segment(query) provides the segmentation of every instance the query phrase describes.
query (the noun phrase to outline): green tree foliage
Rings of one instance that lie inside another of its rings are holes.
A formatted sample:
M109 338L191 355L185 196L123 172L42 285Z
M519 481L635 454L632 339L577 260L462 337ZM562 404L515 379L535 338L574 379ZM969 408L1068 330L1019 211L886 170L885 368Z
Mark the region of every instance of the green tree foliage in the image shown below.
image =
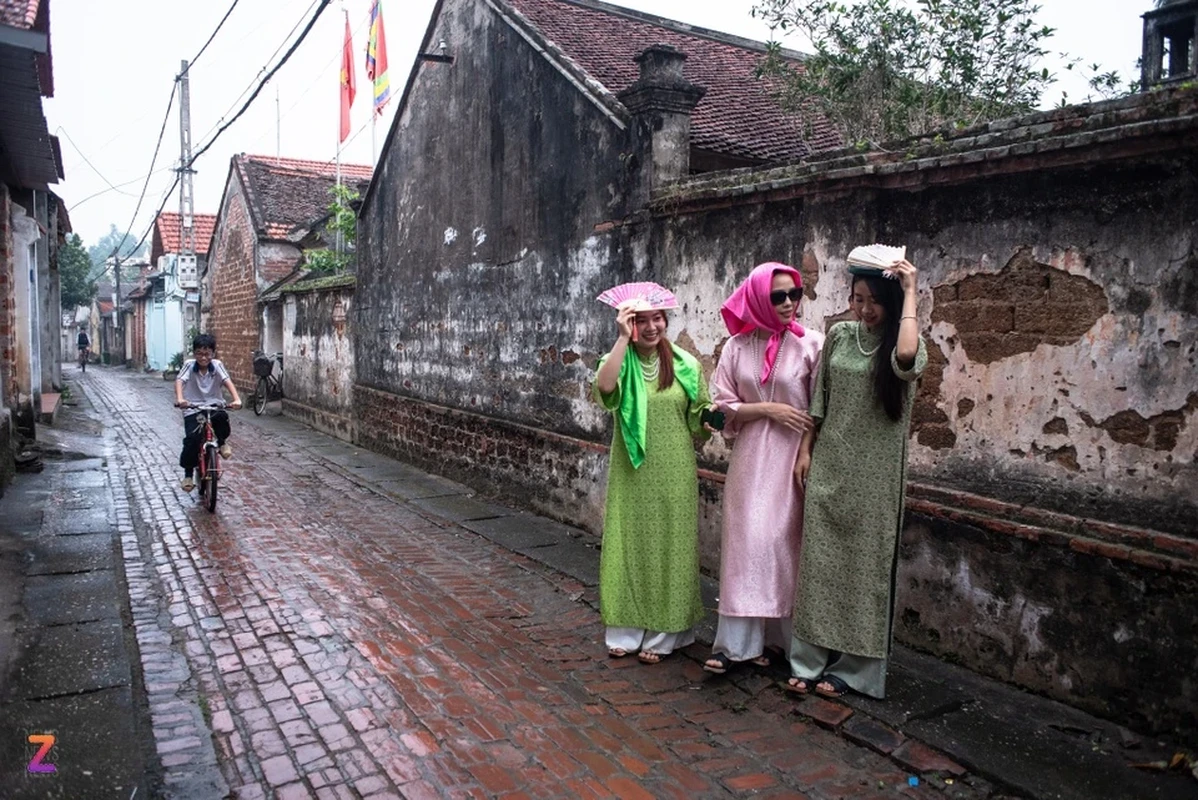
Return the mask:
M140 237L130 232L127 237L114 224L110 224L110 230L93 245L86 250L93 266L93 276L102 273L107 259L112 256L117 246L121 245L119 257L122 261L136 257L143 258L147 255L148 244L143 242L141 247L135 247Z
M305 265L311 272L324 275L340 274L346 271L352 263L353 257L352 253L356 239L356 214L353 205L359 198L358 192L345 185L335 185L328 190L334 199L328 207L329 215L325 236L332 239L333 248L309 250L304 253Z
M840 130L846 143L863 147L930 133L948 127L963 127L1035 109L1054 77L1040 64L1048 52L1044 46L1055 30L1035 22L1040 6L1029 0L854 0L760 0L751 12L775 30L799 32L809 40L815 53L796 64L783 56L779 45L772 43L758 73L779 79L784 108L818 111ZM1118 75L1098 76L1113 90L1118 86ZM1092 80L1093 89L1103 90Z
M58 250L58 266L61 295L61 307L65 310L84 305L89 305L96 292L96 285L91 279L93 269L91 261L79 235L73 233L68 235L64 245Z

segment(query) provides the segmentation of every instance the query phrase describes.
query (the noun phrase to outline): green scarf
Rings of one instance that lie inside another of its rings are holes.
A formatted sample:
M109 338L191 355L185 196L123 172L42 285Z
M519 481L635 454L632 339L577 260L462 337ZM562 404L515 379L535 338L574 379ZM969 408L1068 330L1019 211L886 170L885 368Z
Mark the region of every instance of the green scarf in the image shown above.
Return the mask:
M644 462L647 421L648 390L641 371L641 366L634 347L629 346L624 357L619 377L620 401L618 412L630 461L635 470ZM682 387L690 401L694 402L698 398L702 367L694 357L671 344L675 377Z

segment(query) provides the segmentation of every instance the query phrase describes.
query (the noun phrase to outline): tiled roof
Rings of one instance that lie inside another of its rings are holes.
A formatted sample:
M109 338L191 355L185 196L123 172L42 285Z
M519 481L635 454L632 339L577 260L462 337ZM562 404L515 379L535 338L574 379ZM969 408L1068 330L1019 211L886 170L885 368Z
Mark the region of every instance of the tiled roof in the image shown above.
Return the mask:
M840 136L824 118L813 119L810 139L805 143L802 117L782 112L770 91L770 84L755 77L754 71L765 52L765 45L591 0L506 0L548 40L614 95L636 81L640 69L633 59L652 44L672 44L688 56L683 69L687 79L707 89L692 116L692 147L756 161L784 161L805 157L810 151L840 146Z
M335 183L337 166L333 163L240 154L235 157L236 166L241 174L258 234L267 239L284 240L294 231L326 216L332 197L329 190ZM373 174L370 165L340 164L343 182L353 184L362 193Z
M175 212L163 212L156 218L154 235L156 244L161 241L161 254L179 253L181 248L182 218L180 214ZM193 220L195 253L200 254L207 253L217 216L208 214L193 214Z
M32 29L36 19L38 10L40 4L39 0L0 0L0 24L27 30Z

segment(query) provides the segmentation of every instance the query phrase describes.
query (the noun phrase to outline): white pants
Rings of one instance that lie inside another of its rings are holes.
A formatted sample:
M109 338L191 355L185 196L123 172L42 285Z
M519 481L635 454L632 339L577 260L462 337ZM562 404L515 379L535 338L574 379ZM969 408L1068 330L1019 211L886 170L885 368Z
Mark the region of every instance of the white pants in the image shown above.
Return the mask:
M736 617L720 615L715 639L712 649L713 654L723 654L733 661L746 661L763 655L766 646L776 647L784 652L788 652L791 636L791 618Z
M648 652L660 655L667 655L680 648L688 646L694 642L694 628L672 634L627 627L606 627L605 642L608 649L621 649L629 653Z

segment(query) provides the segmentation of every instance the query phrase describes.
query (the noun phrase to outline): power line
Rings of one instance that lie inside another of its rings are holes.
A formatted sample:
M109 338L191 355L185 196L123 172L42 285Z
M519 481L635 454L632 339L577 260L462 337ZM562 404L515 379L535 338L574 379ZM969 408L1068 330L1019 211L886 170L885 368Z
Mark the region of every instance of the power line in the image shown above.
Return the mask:
M303 22L304 17L302 15L292 29L288 32L274 52L266 60L266 64L258 72L255 79L266 71L268 64L276 57ZM208 130L199 140L207 139L219 125L224 122L228 115L246 95L253 85L252 81L237 97L213 127ZM305 15L314 7L319 0L314 0L304 12Z
M95 173L99 177L113 190L131 197L136 195L130 192L123 192L104 175L99 170L87 157L71 137L64 127L58 126L55 133L61 133L70 143L83 160ZM126 185L141 179L139 178L121 185Z
M339 50L336 55L325 64L317 76L299 94L297 99L285 110L281 113L279 120L284 119L306 99L307 92L315 87L324 79L330 68L339 63L344 56ZM362 18L357 27L353 29L352 35L356 37L368 24L370 20L369 11ZM254 141L255 147L270 131L266 132ZM256 148L247 148L247 152L254 152Z
M169 166L155 170L147 175L139 176L133 179L121 183L110 189L104 189L87 196L68 207L68 212L72 211L89 200L102 195L106 194L111 191L116 190L120 193L130 197L135 196L133 193L125 192L119 192L119 188L140 182L152 175L167 171L171 169Z
M276 66L268 72L233 118L220 127L209 141L196 152L191 159L192 163L212 146L220 135L232 125L242 116L273 76L282 68L310 32L321 15L328 6L332 0L320 0L319 6L298 38L286 52Z
M135 224L137 215L144 200L151 176L154 172L154 168L163 138L177 88L177 83L172 88L168 104L160 130L151 161L150 170L148 174L131 219L120 241L114 249L112 255L116 257L129 235L129 229ZM141 241L134 249L136 251L141 245Z
M113 251L113 256L117 255L129 237L129 231L135 223L149 185L150 178L155 172L155 165L164 136L165 130L178 86L177 80L173 85L166 112L158 136L148 173L130 222L126 228L121 240ZM239 0L234 1L191 63L200 57L218 33L236 6ZM144 234L134 251L139 248L146 238ZM183 165L185 168L190 165ZM173 191L173 184L171 190Z
M207 144L194 153L189 163L181 167L187 170L205 152L214 144L221 134L237 121L241 117L268 82L287 62L310 32L321 15L332 0L319 0L320 5L300 35L275 66L268 72L233 118L219 128ZM157 219L180 180L180 171L164 196L152 219ZM139 249L149 235L153 227L153 220L151 222L133 250Z
M196 55L189 63L189 68L195 64L216 36L237 5L240 0L233 0L232 4L226 12L212 33Z

